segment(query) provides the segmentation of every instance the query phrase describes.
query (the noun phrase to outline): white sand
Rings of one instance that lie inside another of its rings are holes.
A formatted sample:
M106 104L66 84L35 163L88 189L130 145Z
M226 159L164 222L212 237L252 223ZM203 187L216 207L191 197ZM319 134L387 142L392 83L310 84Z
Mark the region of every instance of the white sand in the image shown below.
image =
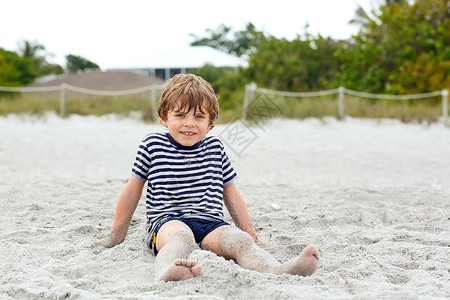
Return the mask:
M254 224L261 238L267 242L262 246L282 261L297 255L307 244L314 244L322 257L317 273L308 278L286 275L278 276L248 271L209 252L197 250L191 255L205 267L201 276L185 282L153 283L154 259L144 243L145 234L144 201L140 202L125 242L110 250L94 245L95 241L108 235L113 218L118 194L127 180L139 141L149 131L163 131L162 126L145 124L136 120L111 117L72 117L63 120L48 114L44 119L14 116L0 117L0 298L43 299L79 298L136 299L304 299L450 299L450 129L438 124L427 126L387 120L378 121L348 119L342 123L333 119L296 121L275 120L259 128L253 128L254 140L243 150L242 144L227 145L228 153L240 177L237 184L247 201ZM211 133L227 139L231 128L219 124ZM230 148L243 151L237 156Z

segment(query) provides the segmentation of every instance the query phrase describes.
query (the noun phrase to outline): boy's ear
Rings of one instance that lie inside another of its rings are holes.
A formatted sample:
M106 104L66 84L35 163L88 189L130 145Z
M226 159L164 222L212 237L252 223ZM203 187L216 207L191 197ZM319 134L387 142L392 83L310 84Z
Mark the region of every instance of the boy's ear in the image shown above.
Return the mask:
M214 123L210 123L208 126L208 131L209 131L214 128L215 124Z
M160 118L160 123L165 127L167 128L168 127L167 122L168 121L160 117L159 120Z

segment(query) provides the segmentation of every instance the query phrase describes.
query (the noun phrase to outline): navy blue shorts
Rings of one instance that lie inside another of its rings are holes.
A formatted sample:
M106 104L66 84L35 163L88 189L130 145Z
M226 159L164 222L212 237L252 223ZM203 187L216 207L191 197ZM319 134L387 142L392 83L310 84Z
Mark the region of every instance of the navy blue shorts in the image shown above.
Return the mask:
M156 239L157 233L163 224L168 221L174 220L178 220L182 222L188 226L192 231L194 235L195 242L200 245L202 241L207 235L218 227L226 225L231 225L224 221L213 221L194 218L168 217L170 218L166 218L159 222L154 231L148 242L148 246L153 250L155 255L157 255L156 243Z

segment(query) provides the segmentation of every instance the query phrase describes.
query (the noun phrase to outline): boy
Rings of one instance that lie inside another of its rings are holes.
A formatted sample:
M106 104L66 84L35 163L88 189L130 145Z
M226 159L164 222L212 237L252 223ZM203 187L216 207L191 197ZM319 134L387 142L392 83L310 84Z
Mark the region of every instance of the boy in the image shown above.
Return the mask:
M168 133L155 133L147 135L140 144L130 178L119 196L116 212L110 236L98 243L106 247L112 247L124 241L131 219L141 195L145 182L148 182L146 201L148 244L155 254L155 280L171 281L193 278L201 273L201 266L188 259L189 253L198 248L211 251L227 259L234 259L241 267L262 272L278 274L285 273L306 276L310 275L317 269L318 253L313 246L307 247L298 257L281 264L254 242L260 242L252 225L246 204L236 187L234 181L237 176L218 138L206 135L213 128L219 112L218 102L211 85L200 77L190 74L180 74L174 76L163 90L158 105L158 114L162 125L168 129ZM226 206L236 226L232 226L224 220L222 202Z

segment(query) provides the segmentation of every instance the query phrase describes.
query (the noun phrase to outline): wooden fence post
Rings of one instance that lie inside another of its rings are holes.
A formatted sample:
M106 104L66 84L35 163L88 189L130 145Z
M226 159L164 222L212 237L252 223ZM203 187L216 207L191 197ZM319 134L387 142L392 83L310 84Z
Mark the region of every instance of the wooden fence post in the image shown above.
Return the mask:
M338 88L339 95L338 98L338 107L339 111L338 113L339 119L343 119L345 116L345 94L345 88L341 86L341 87Z
M60 94L60 115L61 117L65 117L66 109L66 83L62 83L61 85Z
M253 97L253 93L256 89L257 85L254 83L250 83L245 86L245 91L243 105L242 120L246 120L247 110L247 108L249 104L250 99Z
M448 89L443 89L442 92L442 105L443 121L445 125L450 125L448 121L448 97L449 93Z

